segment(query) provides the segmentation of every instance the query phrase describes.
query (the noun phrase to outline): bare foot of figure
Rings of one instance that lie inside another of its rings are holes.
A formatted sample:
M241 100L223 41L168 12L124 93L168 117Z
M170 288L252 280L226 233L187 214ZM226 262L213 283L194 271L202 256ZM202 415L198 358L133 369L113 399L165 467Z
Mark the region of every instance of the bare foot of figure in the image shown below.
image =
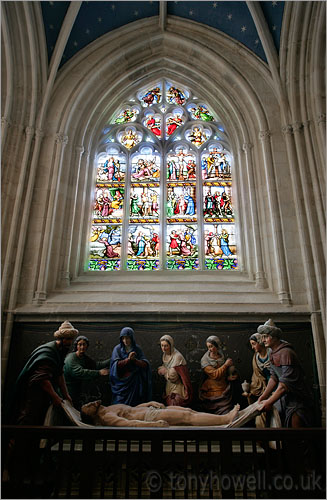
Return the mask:
M233 422L238 416L240 408L240 405L238 404L236 404L232 410L227 414L230 418L229 422Z

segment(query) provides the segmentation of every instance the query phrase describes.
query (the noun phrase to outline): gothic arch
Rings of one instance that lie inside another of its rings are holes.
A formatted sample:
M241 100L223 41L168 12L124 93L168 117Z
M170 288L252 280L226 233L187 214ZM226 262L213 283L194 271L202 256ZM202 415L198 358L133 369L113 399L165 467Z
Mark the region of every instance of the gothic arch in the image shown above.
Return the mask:
M267 273L270 287L276 290L287 303L289 294L286 272L282 277L272 269L274 262L266 262L264 267L261 244L262 234L269 226L262 223L271 220L269 212L273 207L265 207L263 220L259 220L257 201L251 195L255 184L265 183L265 176L273 183L273 176L265 171L256 172L262 163L269 166L272 156L268 131L277 127L268 117L276 115L278 105L266 65L239 44L214 30L210 30L211 49L207 49L208 29L199 25L191 26L196 32L199 42L190 44L189 21L174 19L170 21L171 31L159 34L154 21L150 19L136 22L103 37L89 46L63 67L56 83L48 112L47 129L40 156L42 170L53 169L59 177L53 181L50 194L70 200L74 193L60 194L60 183L66 184L67 179L75 178L88 153L90 163L94 156L99 133L120 102L130 94L142 80L142 84L162 75L183 81L204 96L219 116L223 117L228 131L234 156L234 163L240 165L235 170L235 182L239 200L243 200L239 207L239 223L248 237L241 239L243 269L250 278L256 277L258 287L265 287ZM69 252L52 241L43 246L38 289L42 296L57 285L53 276L71 275L74 279L82 270L81 262L76 265L76 253L85 238L84 226L88 216L86 212L78 224L79 244L69 243ZM69 213L56 216L53 203L50 203L48 219L61 235L64 230L63 221L70 221ZM244 68L239 68L233 62L233 54L241 52L244 57ZM86 191L88 198L91 187L91 176L80 186L79 193ZM283 248L280 242L277 257L283 258ZM56 158L56 164L47 163L46 157ZM67 243L66 238L57 238L64 247ZM63 164L70 165L70 172L61 168ZM50 266L50 246L54 248ZM267 95L263 97L260 93L263 86ZM69 143L63 148L66 135ZM81 159L82 149L87 152ZM275 199L271 202L276 205L279 200ZM71 223L76 233L76 223ZM47 274L50 267L54 274ZM268 229L272 236L275 232ZM262 136L260 145L259 132ZM250 258L255 253L255 260ZM66 210L71 211L68 204Z
M324 255L325 213L325 110L324 99L325 77L321 54L324 50L325 2L286 2L279 59L271 52L268 65L239 43L216 30L192 21L168 16L164 31L158 29L158 18L149 18L134 22L103 36L79 52L57 72L54 59L47 68L45 41L39 3L7 2L3 8L4 73L2 126L3 138L2 176L4 196L2 201L4 265L2 301L7 318L3 355L6 359L15 314L54 317L58 314L101 315L103 319L116 311L197 314L212 314L216 317L253 314L255 318L267 313L283 317L310 318L314 334L320 381L324 387L325 259ZM94 174L92 167L102 129L124 99L143 83L163 76L183 82L201 95L224 122L234 159L234 188L238 201L239 247L241 251L241 270L237 275L221 278L199 273L193 294L177 294L175 289L181 285L173 274L169 301L158 294L143 293L138 303L130 296L115 295L118 285L112 277L102 276L95 282L83 272ZM71 2L66 37L78 9ZM205 287L210 282L214 289L209 299ZM220 291L225 288L228 293L229 303ZM302 202L307 194L314 203ZM312 175L307 186L308 175L307 165Z

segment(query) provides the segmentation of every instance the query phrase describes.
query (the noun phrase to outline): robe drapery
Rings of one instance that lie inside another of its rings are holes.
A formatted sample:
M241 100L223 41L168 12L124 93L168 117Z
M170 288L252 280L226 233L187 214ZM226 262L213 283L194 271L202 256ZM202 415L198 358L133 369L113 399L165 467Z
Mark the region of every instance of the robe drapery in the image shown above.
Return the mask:
M167 407L168 406L186 406L191 403L193 396L193 390L185 358L174 346L174 341L172 337L168 335L164 335L159 341L167 341L170 345L170 354L164 353L162 358L163 366L167 370L165 375L166 382L165 391L163 395L163 399Z
M79 409L84 404L96 399L101 399L101 395L98 388L94 386L93 382L100 379L101 376L99 370L110 367L110 359L102 361L95 361L85 354L81 357L77 356L76 351L68 354L65 360L64 373L66 383L68 391L73 401L75 408Z
M206 352L201 359L201 367L204 373L204 379L200 386L199 393L199 398L201 401L202 410L208 412L218 414L227 414L233 407L237 403L241 404L241 408L245 405L241 395L242 391L239 379L232 381L227 381L227 372L228 368L225 364L225 357L220 345L220 341L218 337L214 336L207 337L206 343L212 343L218 347L218 359L214 359L210 357L210 351Z
M300 417L304 425L310 427L313 423L313 417L312 413L313 403L312 397L305 380L304 372L297 356L291 344L285 341L283 341L270 353L271 367L270 372L273 379L278 383L282 383L286 386L287 391L275 404L279 412L284 427L291 427L292 421L292 415L295 413Z
M15 419L18 424L25 425L43 425L44 419L48 408L51 402L49 394L43 390L40 384L45 380L49 380L57 393L58 387L58 379L63 373L64 358L66 353L57 346L56 341L51 341L36 348L31 354L28 360L17 379L14 391L14 405L13 410L14 414L10 417Z
M152 375L149 361L146 359L140 346L136 344L134 337L134 332L132 328L126 327L121 330L120 337L120 344L116 345L113 351L110 363L110 379L112 394L112 404L125 404L131 406L136 406L139 404L152 400ZM131 337L131 346L128 350L121 339L125 336ZM132 350L136 353L136 357L135 361L128 359L129 354Z

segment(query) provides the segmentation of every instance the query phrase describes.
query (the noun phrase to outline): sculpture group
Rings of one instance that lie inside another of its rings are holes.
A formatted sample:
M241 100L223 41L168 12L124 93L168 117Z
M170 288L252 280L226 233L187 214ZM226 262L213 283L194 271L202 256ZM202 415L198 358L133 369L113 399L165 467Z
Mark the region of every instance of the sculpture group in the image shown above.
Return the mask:
M135 426L204 425L225 425L237 418L239 410L255 402L259 403L261 414L256 417L255 426L260 427L269 426L272 418L283 427L305 427L313 425L312 400L301 365L292 345L282 339L282 332L270 319L249 337L249 342L254 352L252 363L253 374L250 384L241 384L239 375L231 358L226 359L219 338L215 335L209 336L205 342L207 350L201 359L202 380L196 389L192 383L186 360L182 353L175 347L173 338L167 334L159 338L163 361L156 371L164 386L161 402L152 401L152 372L150 364L141 347L136 343L133 328L125 327L121 330L119 342L114 348L111 357L102 361L95 361L87 355L89 339L77 331L69 321L65 321L54 334L54 340L38 347L33 351L18 378L14 392L14 403L11 422L26 425L42 425L50 403L59 408L64 400L69 401L81 414L86 422L101 425ZM111 386L112 400L110 406L101 406L101 394L96 382L107 379ZM196 402L196 412L192 406Z

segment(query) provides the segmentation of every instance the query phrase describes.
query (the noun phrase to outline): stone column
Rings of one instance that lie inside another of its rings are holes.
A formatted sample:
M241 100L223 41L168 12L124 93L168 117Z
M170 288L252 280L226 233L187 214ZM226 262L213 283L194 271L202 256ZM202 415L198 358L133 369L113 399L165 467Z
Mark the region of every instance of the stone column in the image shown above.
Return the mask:
M250 212L252 231L254 253L255 269L255 274L256 288L263 289L267 287L266 275L264 271L262 256L262 250L258 218L258 208L257 204L253 173L253 160L251 151L254 145L250 143L244 143L242 147L246 158L246 163L247 179L249 188Z
M86 194L87 194L89 171L90 151L84 150L81 154L80 163L79 186L80 188L77 193L75 212L75 222L73 227L73 231L71 249L71 256L69 264L71 279L73 279L77 277L79 273L81 264L81 250L84 226L89 223L89 217L87 217L86 210L87 199ZM89 225L87 230L90 230Z
M6 141L7 134L8 130L11 125L11 123L7 118L3 116L1 119L1 153L3 153L4 148Z
M309 174L308 160L305 149L305 144L303 136L304 125L300 122L294 122L292 126L295 142L298 159L299 173L301 188L303 195L302 222L303 224L306 216L306 225L307 239L312 257L312 262L311 267L315 278L323 322L326 318L325 305L326 298L325 289L326 285L325 278L325 268L324 253L322 249L319 228L317 221L317 217L316 204L311 202L314 197L314 192L311 188L312 184L312 180Z
M276 181L273 169L273 161L270 138L271 134L269 130L265 130L259 132L259 138L261 142L262 148L267 191L268 204L270 213L271 226L273 249L276 266L276 270L278 281L278 295L280 303L286 305L291 305L291 303L287 273L287 266L283 244L282 229L280 217L280 213L278 201Z
M47 296L47 283L50 258L50 250L52 246L53 236L55 229L55 214L57 209L59 184L60 178L60 173L62 166L62 159L64 148L68 142L68 136L60 133L57 133L54 138L54 156L52 178L52 182L49 196L48 211L46 215L46 222L43 237L43 245L42 247L37 288L33 299L33 303L39 305L45 301Z
M325 193L326 195L325 182L321 178L321 173L319 169L320 164L317 160L318 154L315 154L312 138L313 128L309 119L303 122L303 129L306 147L306 152L308 159L308 169L310 173L317 214L321 238L324 242L326 237L326 210Z
M326 162L326 113L323 113L323 112L318 115L317 120L318 125L320 133L320 138L319 145L320 143L320 148L322 151L322 156Z
M255 277L254 263L252 257L254 242L249 230L247 230L248 226L249 216L245 209L250 206L246 177L246 172L244 153L240 145L238 145L238 168L234 168L233 179L233 193L237 192L238 194L237 199L239 207L244 207L243 210L238 210L238 225L245 230L237 232L238 239L237 254L239 270L247 272L249 279L254 280ZM242 249L241 255L240 253L240 249Z
M322 425L326 425L326 401L325 397L326 393L326 345L321 316L320 312L313 312L311 315L311 321L312 327L316 361L319 383L321 399Z
M69 234L67 241L68 245L67 251L65 253L65 260L63 264L63 269L61 275L61 281L64 286L69 286L72 278L71 266L71 262L73 241L73 232L76 222L76 210L78 197L80 186L80 181L81 159L84 152L84 146L75 146L75 153L74 164L77 167L73 170L75 174L73 177L72 182L75 184L72 189L73 196L72 197L72 202L69 210L70 218L70 225L68 225L67 230Z

